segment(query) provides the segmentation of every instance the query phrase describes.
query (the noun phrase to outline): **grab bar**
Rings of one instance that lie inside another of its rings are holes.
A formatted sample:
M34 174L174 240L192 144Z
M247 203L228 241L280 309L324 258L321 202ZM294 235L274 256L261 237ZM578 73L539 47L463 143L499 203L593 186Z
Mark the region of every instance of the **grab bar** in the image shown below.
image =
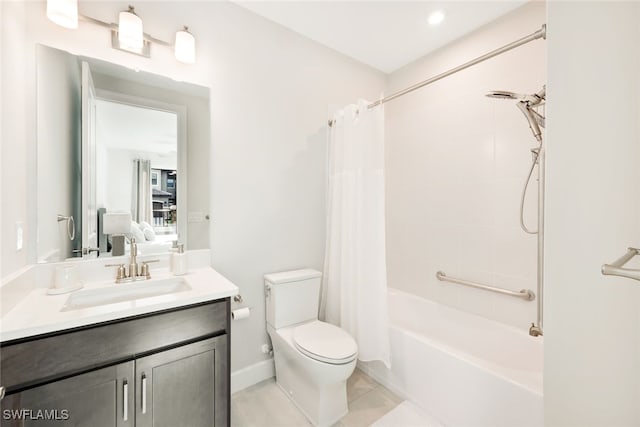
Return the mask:
M610 264L603 264L601 268L602 275L610 275L623 277L630 278L636 280L640 280L640 270L634 269L622 268L628 262L635 256L640 254L640 249L634 248L628 248L627 253L612 263Z
M478 283L456 278L449 277L443 271L438 271L436 274L437 279L441 281L445 281L462 285L485 290L525 299L526 300L531 301L535 299L535 295L534 292L528 289L523 289L518 292L496 287Z

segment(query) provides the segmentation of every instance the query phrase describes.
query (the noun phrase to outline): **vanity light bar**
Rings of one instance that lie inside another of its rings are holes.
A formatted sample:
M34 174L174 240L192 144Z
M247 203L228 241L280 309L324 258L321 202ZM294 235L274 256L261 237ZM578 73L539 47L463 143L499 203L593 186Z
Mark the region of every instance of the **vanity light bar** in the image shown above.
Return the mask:
M164 46L170 47L174 46L170 43L156 38L146 33L143 33L143 46L138 48L121 43L119 36L119 24L107 23L97 19L84 15L79 15L79 18L83 21L89 22L109 29L111 32L112 47L116 49L139 55L145 57L150 58L150 51L151 43Z
M142 32L142 46L138 43L134 46L126 43L120 39L119 28L119 24L109 23L81 14L77 14L77 19L107 28L111 31L111 40L113 48L145 57L150 58L151 43L174 48L175 55L177 60L184 63L191 64L195 62L195 39L191 33L187 31L187 27L184 27L176 33L176 43L174 44L156 38L146 33ZM121 12L119 16L126 19L133 20L133 17L137 18L136 22L139 22L141 31L141 19L134 12L134 8L130 5L128 10ZM57 5L59 3L65 3L68 7L70 3L75 3L77 12L77 2L74 0L48 0L47 4ZM51 21L67 28L76 28L72 26L66 25L52 18L53 14L48 12L48 16Z

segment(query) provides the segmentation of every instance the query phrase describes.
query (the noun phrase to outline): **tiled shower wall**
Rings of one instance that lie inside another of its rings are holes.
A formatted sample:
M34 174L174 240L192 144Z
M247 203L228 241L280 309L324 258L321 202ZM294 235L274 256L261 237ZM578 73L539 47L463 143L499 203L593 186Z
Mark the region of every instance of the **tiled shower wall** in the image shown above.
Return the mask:
M537 40L386 104L387 228L387 255L389 286L521 328L526 328L535 319L536 303L439 281L434 276L440 269L448 275L516 290L526 288L536 290L537 237L521 231L519 224L520 195L532 161L531 149L537 144L522 113L516 108L516 101L491 99L484 96L489 90L505 90L523 93L536 93L545 83L545 40ZM541 2L531 2L498 20L392 74L389 79L387 94L403 88L460 64L539 29L545 20L545 5ZM525 220L530 228L537 228L537 181L532 179L526 201Z

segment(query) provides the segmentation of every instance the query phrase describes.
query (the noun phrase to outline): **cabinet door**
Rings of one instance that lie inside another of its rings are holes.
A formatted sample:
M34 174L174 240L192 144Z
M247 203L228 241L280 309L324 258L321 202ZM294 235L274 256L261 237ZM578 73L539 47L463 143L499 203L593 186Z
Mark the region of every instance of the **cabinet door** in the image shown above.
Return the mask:
M166 351L136 360L136 427L142 427L220 427L229 425L229 394L228 335L224 335L205 340Z
M0 425L5 426L41 426L116 427L134 427L134 362L132 361L57 381L6 396L1 403L2 411Z

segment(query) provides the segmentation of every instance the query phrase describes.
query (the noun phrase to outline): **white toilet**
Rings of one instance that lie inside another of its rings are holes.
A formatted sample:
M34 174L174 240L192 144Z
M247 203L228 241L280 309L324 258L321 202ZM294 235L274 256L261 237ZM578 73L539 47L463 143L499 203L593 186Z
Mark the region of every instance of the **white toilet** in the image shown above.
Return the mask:
M354 371L357 359L357 344L349 334L340 328L317 319L321 278L322 273L309 269L298 270L265 275L267 330L272 340L276 372L276 382L313 424L322 427L331 425L348 413L346 389L346 381Z

